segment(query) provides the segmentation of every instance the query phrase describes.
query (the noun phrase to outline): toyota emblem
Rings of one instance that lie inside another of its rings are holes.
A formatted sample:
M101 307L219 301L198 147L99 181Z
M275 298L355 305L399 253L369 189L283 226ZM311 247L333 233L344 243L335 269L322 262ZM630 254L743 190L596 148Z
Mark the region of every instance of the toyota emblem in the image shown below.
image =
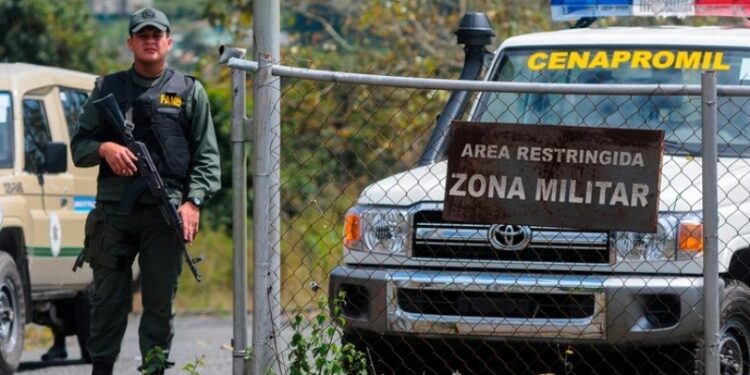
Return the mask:
M499 224L491 226L488 232L488 236L491 246L496 250L515 251L525 249L529 244L532 237L532 233L530 228L526 226Z

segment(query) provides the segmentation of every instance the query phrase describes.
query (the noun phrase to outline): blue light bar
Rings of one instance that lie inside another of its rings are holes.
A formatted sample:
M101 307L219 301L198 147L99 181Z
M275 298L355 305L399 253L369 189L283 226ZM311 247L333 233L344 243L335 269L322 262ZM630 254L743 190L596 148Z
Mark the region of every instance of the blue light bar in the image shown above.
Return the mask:
M678 17L710 15L715 16L723 16L746 17L750 16L750 0L551 0L552 19L556 21L573 20L588 17L631 16L658 17L676 16Z
M627 16L632 15L632 0L551 0L552 18L557 21L564 20L578 19L586 17Z

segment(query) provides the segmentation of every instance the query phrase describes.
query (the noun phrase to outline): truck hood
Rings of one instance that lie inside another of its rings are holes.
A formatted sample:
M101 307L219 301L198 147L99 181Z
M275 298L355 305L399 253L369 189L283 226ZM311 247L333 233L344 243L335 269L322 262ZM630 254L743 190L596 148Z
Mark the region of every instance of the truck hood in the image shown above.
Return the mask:
M421 202L442 202L444 198L447 162L443 161L431 165L415 168L383 179L367 187L358 199L358 204L367 204L408 206ZM664 155L660 185L660 211L692 211L701 210L702 198L702 158ZM735 158L720 158L717 172L718 180L718 201L720 206L738 205L750 198L750 164L747 159Z

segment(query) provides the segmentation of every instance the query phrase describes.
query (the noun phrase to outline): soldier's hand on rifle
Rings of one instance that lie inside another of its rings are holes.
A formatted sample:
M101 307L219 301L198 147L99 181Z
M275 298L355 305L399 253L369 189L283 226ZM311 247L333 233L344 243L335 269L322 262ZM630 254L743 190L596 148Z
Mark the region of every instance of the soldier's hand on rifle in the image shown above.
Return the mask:
M114 173L119 176L131 176L135 174L137 170L135 162L137 158L128 148L119 144L112 142L103 142L99 148L99 154L108 164Z
M184 240L188 243L192 243L198 231L199 224L200 210L194 203L187 201L180 206L178 210L183 222L183 234Z

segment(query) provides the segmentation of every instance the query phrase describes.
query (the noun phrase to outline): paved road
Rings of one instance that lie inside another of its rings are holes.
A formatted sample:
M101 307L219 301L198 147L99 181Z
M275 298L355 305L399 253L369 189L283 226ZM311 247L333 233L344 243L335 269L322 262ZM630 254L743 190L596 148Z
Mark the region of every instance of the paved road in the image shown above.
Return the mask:
M196 356L204 355L205 366L198 369L201 375L224 374L231 374L232 368L232 353L229 347L233 334L231 317L194 316L177 316L175 323L175 335L172 352L170 359L176 363L175 369L166 372L174 374L186 373L180 370L184 365L195 361ZM83 364L79 359L80 353L75 337L68 337L68 351L70 360L51 366L41 363L39 359L45 350L30 350L24 352L19 373L26 375L55 375L59 374L82 375L88 375L91 371L91 365ZM114 373L119 374L137 374L137 367L141 361L138 345L137 330L139 316L131 315L119 359L116 363Z

